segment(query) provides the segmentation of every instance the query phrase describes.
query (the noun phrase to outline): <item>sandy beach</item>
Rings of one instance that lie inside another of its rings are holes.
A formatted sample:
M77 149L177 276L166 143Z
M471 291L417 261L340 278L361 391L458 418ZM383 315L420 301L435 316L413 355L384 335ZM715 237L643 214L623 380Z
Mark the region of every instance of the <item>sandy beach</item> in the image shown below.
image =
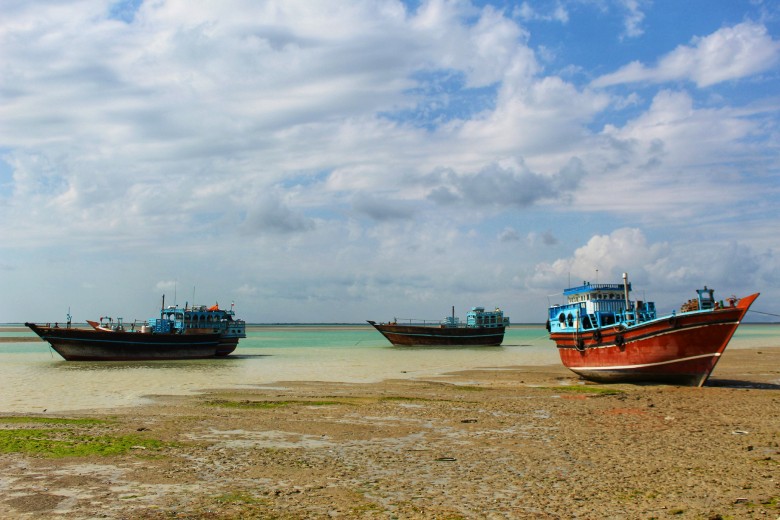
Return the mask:
M532 518L536 519L667 518L715 519L780 518L780 348L727 351L705 388L645 385L599 385L583 382L561 366L474 370L426 380L395 380L372 384L301 382L225 391L214 390L193 396L157 396L152 405L87 412L0 417L0 433L5 434L0 455L0 516L7 518L111 518L134 519L204 518ZM125 448L112 453L47 453L39 441L23 444L14 434L66 445L67 450L95 438L124 440Z

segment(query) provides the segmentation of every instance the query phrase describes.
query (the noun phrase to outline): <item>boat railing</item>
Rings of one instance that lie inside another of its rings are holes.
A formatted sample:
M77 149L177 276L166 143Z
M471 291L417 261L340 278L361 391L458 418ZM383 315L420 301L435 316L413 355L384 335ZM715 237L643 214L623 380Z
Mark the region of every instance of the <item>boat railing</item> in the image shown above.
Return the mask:
M438 319L429 319L407 318L394 318L393 321L389 322L391 324L405 325L412 326L428 326L432 327L439 326L452 326L445 323L444 320Z

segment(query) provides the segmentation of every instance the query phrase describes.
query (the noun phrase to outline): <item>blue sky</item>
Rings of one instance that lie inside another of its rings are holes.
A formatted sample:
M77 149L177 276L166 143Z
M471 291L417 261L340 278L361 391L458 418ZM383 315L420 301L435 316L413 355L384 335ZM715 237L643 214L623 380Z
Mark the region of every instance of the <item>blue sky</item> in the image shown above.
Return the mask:
M568 281L616 281L627 271L637 291L668 312L706 284L722 298L762 292L755 309L780 314L779 212L780 3L773 1L643 1L639 0L481 1L229 1L214 3L137 1L5 2L0 20L0 217L4 223L0 251L0 322L63 320L69 307L77 321L108 315L140 320L153 315L164 292L167 302L235 303L239 315L252 322L356 322L397 317L439 318L454 305L461 316L472 306L501 306L514 322L540 322Z

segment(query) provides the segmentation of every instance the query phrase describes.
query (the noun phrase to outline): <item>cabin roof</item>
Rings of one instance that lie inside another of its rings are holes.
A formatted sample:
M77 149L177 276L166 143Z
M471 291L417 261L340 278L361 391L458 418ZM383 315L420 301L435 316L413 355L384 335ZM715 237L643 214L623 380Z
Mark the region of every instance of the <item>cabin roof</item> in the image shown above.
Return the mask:
M564 290L564 295L569 295L585 293L596 291L624 291L624 284L592 284L588 282L584 282L581 286L569 288ZM631 282L628 285L628 290L631 291Z

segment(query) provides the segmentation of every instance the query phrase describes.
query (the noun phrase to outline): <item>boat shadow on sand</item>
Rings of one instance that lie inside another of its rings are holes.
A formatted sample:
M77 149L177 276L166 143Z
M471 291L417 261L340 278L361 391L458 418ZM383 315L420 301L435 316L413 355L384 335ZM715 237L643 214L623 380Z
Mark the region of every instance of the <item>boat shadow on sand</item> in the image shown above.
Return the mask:
M207 371L219 366L230 365L243 359L257 359L272 356L268 354L242 354L238 355L222 356L200 359L167 360L108 361L71 361L59 360L50 366L58 370L87 371L130 370L149 369L157 370L170 369L183 369L196 371L201 370Z
M394 351L442 351L463 350L487 352L498 352L502 351L505 345L497 346L480 346L458 345L388 345L384 347Z
M768 382L758 382L746 380L728 379L723 379L710 377L703 386L708 387L733 388L738 389L749 389L772 390L780 390L780 384Z

